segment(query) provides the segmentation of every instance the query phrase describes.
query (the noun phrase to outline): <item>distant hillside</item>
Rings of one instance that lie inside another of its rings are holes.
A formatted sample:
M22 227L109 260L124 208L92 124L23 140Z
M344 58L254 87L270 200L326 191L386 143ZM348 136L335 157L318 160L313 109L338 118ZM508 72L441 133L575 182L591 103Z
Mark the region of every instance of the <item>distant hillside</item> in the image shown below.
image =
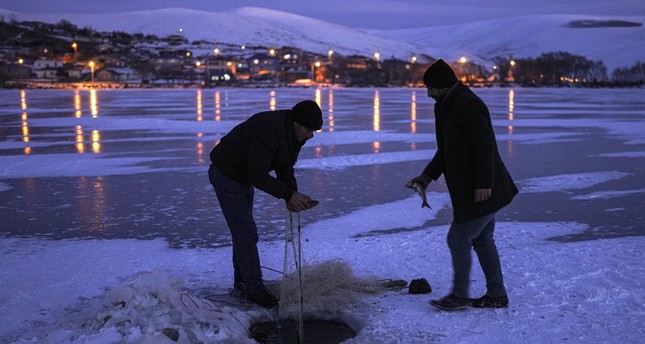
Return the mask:
M451 60L456 60L462 55L469 56L473 59L488 61L495 56L534 57L546 52L564 51L596 61L603 61L610 71L620 67L630 67L640 61L645 61L645 27L641 24L645 21L645 17L626 17L621 21L633 24L623 26L607 25L607 23L616 23L617 18L575 15L546 15L509 18L504 20L485 21L463 25L432 27L409 30L372 32L382 37L421 44L434 50L434 55L443 56ZM595 23L597 25L581 27L582 22Z
M554 15L521 17L451 26L436 26L417 29L386 31L364 31L288 13L258 8L244 8L236 11L215 13L177 8L170 8L161 10L102 14L23 14L0 10L0 15L6 19L29 20L55 23L65 19L80 27L90 27L99 31L120 31L164 36L178 33L191 40L203 40L237 45L282 46L294 46L310 51L324 54L330 49L345 55L357 54L371 56L378 51L383 58L394 57L406 60L415 55L425 54L454 61L463 56L490 66L492 58L497 56L534 57L546 52L566 51L596 61L603 61L609 70L620 67L629 67L642 60L645 49L645 17L613 17L573 15Z

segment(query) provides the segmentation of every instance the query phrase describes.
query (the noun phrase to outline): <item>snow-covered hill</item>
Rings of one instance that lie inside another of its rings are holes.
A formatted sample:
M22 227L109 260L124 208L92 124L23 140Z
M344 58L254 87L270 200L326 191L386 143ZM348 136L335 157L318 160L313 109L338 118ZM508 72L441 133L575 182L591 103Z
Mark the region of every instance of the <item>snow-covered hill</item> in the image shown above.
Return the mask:
M534 57L547 52L564 51L596 61L602 60L610 71L620 67L629 67L638 62L645 62L645 17L605 17L582 15L542 15L534 16L517 17L501 20L485 21L462 25L430 27L419 29L373 32L373 34L392 39L409 42L415 42L435 51L441 51L441 55L451 60L456 60L462 55L489 62L494 56Z
M0 10L0 15L7 19L30 20L56 23L64 19L80 27L90 27L100 31L121 31L162 36L179 33L191 40L203 39L208 41L243 45L280 46L295 46L310 51L325 54L330 48L343 55L358 54L371 56L377 51L385 58L392 56L405 60L414 55L425 54L452 60L465 56L482 63L490 64L494 56L535 57L546 52L565 51L595 60L602 60L610 70L619 67L629 67L638 62L645 60L645 17L607 17L575 15L548 15L521 17L449 26L434 26L417 29L389 31L364 31L284 12L252 7L248 7L228 12L208 12L177 8L147 11L99 14L74 13L70 14L45 13L41 14L25 14ZM598 24L606 23L611 20L634 23L634 26L615 27L607 26L579 28L567 26L573 21L584 21Z

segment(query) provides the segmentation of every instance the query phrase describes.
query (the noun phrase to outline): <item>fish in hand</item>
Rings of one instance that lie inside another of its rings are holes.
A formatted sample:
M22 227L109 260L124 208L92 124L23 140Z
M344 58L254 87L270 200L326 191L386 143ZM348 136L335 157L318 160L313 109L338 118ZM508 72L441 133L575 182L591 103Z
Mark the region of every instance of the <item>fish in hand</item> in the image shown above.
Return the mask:
M426 190L421 184L417 183L412 183L408 182L405 186L408 188L415 190L420 196L422 200L422 204L421 208L427 207L427 208L431 209L431 208L427 201L426 194Z

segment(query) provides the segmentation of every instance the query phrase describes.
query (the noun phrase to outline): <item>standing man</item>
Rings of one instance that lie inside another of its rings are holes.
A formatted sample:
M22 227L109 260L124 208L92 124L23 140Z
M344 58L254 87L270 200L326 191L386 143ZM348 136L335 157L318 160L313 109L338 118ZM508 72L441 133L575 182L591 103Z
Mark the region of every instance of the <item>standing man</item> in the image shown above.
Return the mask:
M289 210L298 212L312 207L310 197L297 191L297 184L294 174L294 166L302 146L314 136L313 132L320 129L323 123L321 110L316 102L309 100L298 102L292 109L262 112L254 115L231 130L214 148L210 154L211 164L209 170L209 179L213 186L224 216L232 236L233 247L234 289L250 302L258 304L266 308L272 308L277 305L278 299L266 289L263 282L257 245L258 239L257 227L253 217L254 187L280 199L284 199ZM275 177L269 173L275 170Z
M436 180L443 174L449 191L453 210L453 221L448 232L447 241L451 254L454 273L452 290L450 294L439 300L432 300L431 304L438 308L451 311L465 309L469 306L481 308L506 308L509 303L503 280L502 270L498 253L494 240L495 218L497 211L509 204L518 191L499 155L488 109L482 100L458 80L454 72L446 62L439 59L426 70L423 79L429 96L435 100L435 123L437 150L434 156L420 175L412 179L410 183L417 183L426 188L431 181ZM469 296L469 282L471 266L471 249L475 250L486 279L487 294L473 301Z

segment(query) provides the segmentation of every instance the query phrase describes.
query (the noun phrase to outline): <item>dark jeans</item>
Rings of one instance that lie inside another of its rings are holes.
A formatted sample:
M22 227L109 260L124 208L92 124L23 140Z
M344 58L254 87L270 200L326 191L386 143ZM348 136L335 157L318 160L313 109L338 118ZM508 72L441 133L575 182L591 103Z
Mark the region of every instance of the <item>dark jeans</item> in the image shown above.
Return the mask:
M213 186L223 213L232 236L233 248L234 283L244 283L246 290L257 290L263 287L259 255L257 247L258 237L256 224L253 218L253 211L254 189L252 185L247 185L221 174L213 164L209 169L209 179Z
M453 288L452 293L457 296L462 297L469 297L469 289L471 265L471 254L473 248L478 258L486 280L487 294L494 296L502 296L506 295L500 261L498 253L493 236L495 227L495 212L464 223L457 224L453 222L449 230L447 240L451 253L454 272Z

